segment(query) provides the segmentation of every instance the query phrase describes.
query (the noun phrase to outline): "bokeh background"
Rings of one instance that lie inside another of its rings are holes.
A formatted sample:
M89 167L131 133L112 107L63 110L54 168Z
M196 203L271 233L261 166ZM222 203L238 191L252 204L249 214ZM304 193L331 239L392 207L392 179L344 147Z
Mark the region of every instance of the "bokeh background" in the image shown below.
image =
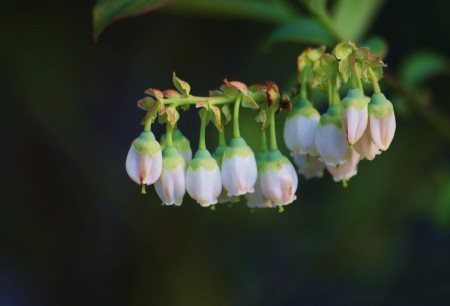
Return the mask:
M124 164L129 145L140 131L139 121L144 114L134 105L148 87L171 88L172 71L191 83L193 94L203 95L219 86L224 77L251 83L272 80L285 90L290 88L296 69L296 57L306 45L295 43L282 43L264 46L274 25L243 19L210 18L161 11L119 22L104 32L97 43L93 43L91 11L95 1L48 1L2 1L0 12L1 57L0 80L0 164L2 177L0 197L0 305L447 305L450 297L450 147L444 131L435 128L431 119L387 89L395 104L397 114L397 132L390 149L371 162L361 161L358 174L345 189L332 181L328 174L320 180L300 181L297 201L281 214L274 210L249 211L243 203L231 207L221 206L214 211L203 209L187 199L181 208L162 207L153 189L144 197L126 174ZM398 74L406 58L415 51L430 50L448 57L450 53L449 1L386 1L375 17L368 34L383 36L390 46L386 59L389 74ZM432 104L423 106L449 116L450 82L448 71L427 79L420 94L431 98ZM183 114L179 126L190 139L194 150L198 142L198 115L192 110ZM250 110L242 126L248 139L254 139L257 132ZM212 127L208 145L212 149L216 143ZM156 135L161 135L162 127L156 124Z

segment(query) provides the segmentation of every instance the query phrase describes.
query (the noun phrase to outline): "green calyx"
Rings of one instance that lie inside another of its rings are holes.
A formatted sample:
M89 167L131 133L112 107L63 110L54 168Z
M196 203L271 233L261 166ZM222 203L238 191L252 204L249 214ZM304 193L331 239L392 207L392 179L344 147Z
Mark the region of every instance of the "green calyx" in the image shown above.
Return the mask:
M392 103L381 93L374 93L371 98L370 101L368 108L369 108L369 113L370 115L374 115L379 118L382 118L388 115L394 111Z
M341 101L341 105L343 109L350 108L348 107L353 107L360 110L366 108L370 100L369 98L364 95L363 91L358 88L353 88L355 89L349 89L345 98Z
M169 147L165 147L162 152L163 160L163 166L164 168L169 170L173 170L180 166L185 167L185 162L182 156L177 150L177 149L173 147L167 148Z
M280 171L285 164L289 164L291 162L284 156L283 156L279 150L272 150L267 153L266 157L262 162L261 171L264 172L268 170L272 170L272 171L276 172Z
M320 116L319 112L318 112L308 100L300 97L301 96L297 96L292 99L293 109L288 113L288 118L291 118L295 116L304 116L309 118L310 117L315 115Z
M173 132L172 137L173 146L178 150L181 152L185 152L189 151L190 147L190 143L188 139L183 135L179 129L175 129ZM166 136L165 134L161 137L160 141L163 147L167 146L166 145Z
M248 146L243 138L239 137L233 137L228 148L224 151L223 159L227 159L231 158L235 155L240 155L244 157L246 157L253 153L252 149Z
M320 122L321 126L332 124L338 127L338 128L342 128L342 123L341 106L339 105L330 105L326 113L321 116Z
M216 161L211 155L208 150L204 149L201 149L196 152L194 157L192 161L191 162L190 161L189 168L195 171L199 169L200 168L205 168L205 169L210 171L218 167L218 165Z
M256 159L257 167L258 170L262 169L263 165L266 160L269 153L266 151L261 151L263 152L259 152Z
M225 150L229 147L225 145L222 146L218 146L212 155L212 156L217 162L220 167L223 159L223 158Z
M139 153L143 153L148 154L152 156L156 154L161 151L161 147L159 143L157 142L153 133L149 131L143 131L139 136L139 137L134 140L132 144L135 150Z

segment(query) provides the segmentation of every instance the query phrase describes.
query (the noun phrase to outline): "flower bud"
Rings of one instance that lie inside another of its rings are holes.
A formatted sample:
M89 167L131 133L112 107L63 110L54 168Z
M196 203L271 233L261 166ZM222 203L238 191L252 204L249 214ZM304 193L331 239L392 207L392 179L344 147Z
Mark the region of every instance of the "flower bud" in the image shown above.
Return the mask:
M248 146L243 138L234 137L231 141L229 147L224 152L221 169L222 181L223 185L228 192L227 196L238 196L254 192L254 187L257 177L257 167L254 154L250 147Z
M217 203L217 199L221 192L222 188L222 184L220 171L216 161L207 150L198 150L196 153L187 170L186 177L186 189L190 196L198 202L201 206L206 207Z
M183 158L174 147L164 148L162 153L163 159L163 164L161 176L155 183L155 188L158 195L165 205L172 205L181 206L185 192L185 162Z
M227 190L223 187L222 190L218 198L218 203L234 203L239 202L239 197L234 196L230 197L227 194ZM212 156L216 160L219 167L220 168L221 168L223 157L225 151L228 147L225 145L221 146L219 145L214 152Z
M132 180L138 184L142 184L151 185L160 177L162 169L162 162L161 145L156 141L152 132L148 131L143 131L132 143L126 159L126 169L129 176Z
M172 136L172 139L173 145L182 156L185 161L186 165L187 165L191 162L192 158L192 151L190 145L190 141L183 135L179 129L174 129ZM161 136L160 142L163 147L165 147L166 136L165 134Z
M288 117L285 123L284 132L284 140L288 149L295 154L301 154L318 155L315 146L315 133L318 126L319 126L320 116L319 112L305 99L294 100L294 108L289 112Z
M330 173L333 177L334 182L342 181L340 180L348 181L349 179L357 174L357 166L359 162L360 158L358 153L352 148L351 147L348 151L347 156L347 160L345 163L338 165L338 167L327 166L327 168Z
M361 138L367 126L368 120L368 104L370 99L364 95L364 93L359 89L350 89L347 94L345 98L341 101L343 123L345 132L346 132L348 142L353 145L355 143Z
M392 103L381 93L373 94L369 104L369 122L372 139L375 144L383 151L387 150L394 136L396 128L396 123L395 116Z
M360 159L365 159L372 160L374 159L376 155L381 154L381 152L379 148L374 144L372 138L370 128L368 125L362 137L359 140L359 141L354 144L353 147L360 156Z
M292 203L296 198L296 192L298 184L298 178L295 169L289 160L281 154L279 150L269 151L267 158L263 163L261 170L261 188L264 196L275 205L286 205Z
M320 178L323 176L323 172L325 168L325 164L319 160L319 157L315 156L311 156L299 154L291 154L292 157L297 167L297 172L302 175L307 179L316 178Z
M260 152L257 157L256 162L257 160L257 167L258 171L257 178L254 188L254 193L248 193L245 195L247 199L247 206L253 208L271 208L276 206L270 201L266 198L262 192L261 183L262 172L262 168L269 152Z
M324 162L328 166L337 166L337 165L345 162L349 146L342 125L341 109L340 106L330 106L325 114L321 116L320 124L316 131L315 140L316 149L320 156L319 159Z

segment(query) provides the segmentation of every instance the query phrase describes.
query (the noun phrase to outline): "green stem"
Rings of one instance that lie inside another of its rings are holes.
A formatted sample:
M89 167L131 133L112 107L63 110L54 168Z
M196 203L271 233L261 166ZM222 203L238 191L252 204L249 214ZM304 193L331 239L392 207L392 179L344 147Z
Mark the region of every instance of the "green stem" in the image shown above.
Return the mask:
M331 90L331 101L330 105L339 105L339 94L337 88L338 69L338 63L336 62L333 67Z
M230 104L234 102L234 98L226 97L228 96L208 97L204 97L192 96L177 98L164 99L163 102L164 105L174 105L178 107L178 106L187 105L194 105L198 103L199 102L206 102L210 104L211 105L215 105Z
M301 79L300 95L302 99L307 99L307 88L308 74L308 70L306 69L302 72Z
M233 126L233 137L240 137L239 120L239 112L240 104L242 97L240 94L236 99L234 107Z
M261 150L262 152L266 152L268 150L267 141L266 131L265 130L260 133L261 135Z
M225 131L224 129L223 131L219 131L219 146L226 146Z
M173 147L173 141L172 136L174 127L168 121L166 124L166 145L168 148Z
M151 129L152 119L150 118L148 118L145 123L144 127L144 131L148 132L152 130Z
M333 105L333 90L332 81L333 80L329 79L328 78L327 91L328 102L330 106Z
M377 79L375 74L372 69L372 68L369 67L369 72L371 77L374 93L381 93L381 90Z
M276 150L278 149L277 144L276 135L275 118L275 114L274 112L270 112L270 150Z
M198 150L205 150L206 148L205 138L207 121L207 112L205 111L203 112L201 112L201 124L200 128L199 145Z
M351 72L351 85L353 89L354 89L358 88L357 77L355 65L355 58L353 53L351 54L350 54Z

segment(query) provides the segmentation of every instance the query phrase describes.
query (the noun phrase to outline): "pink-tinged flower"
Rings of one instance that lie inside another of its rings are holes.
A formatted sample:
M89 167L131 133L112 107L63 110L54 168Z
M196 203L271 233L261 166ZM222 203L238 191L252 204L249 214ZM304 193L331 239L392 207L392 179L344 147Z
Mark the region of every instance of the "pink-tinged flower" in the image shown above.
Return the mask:
M232 139L228 148L224 152L221 169L221 175L224 188L228 191L227 196L238 196L254 192L254 187L257 177L257 167L254 154L250 147L247 145L244 139L239 137Z
M381 152L379 148L375 145L372 139L370 128L368 125L364 133L357 143L354 144L353 147L358 154L360 155L360 159L365 159L372 160L374 159L376 155L381 154Z
M257 157L257 164L258 172L257 179L255 184L253 193L249 193L245 195L247 199L247 206L253 208L271 208L276 207L270 200L266 198L262 192L261 182L262 172L262 168L267 157L268 153L266 152L260 152Z
M317 127L319 126L320 116L319 112L311 105L311 103L304 99L293 101L294 107L289 113L284 128L284 140L288 149L295 154L301 154L318 155L315 146L315 135Z
M381 93L373 94L369 104L369 122L372 139L375 144L383 151L387 150L391 143L395 133L396 127L396 123L395 116L392 103Z
M172 205L181 206L185 192L185 162L181 154L173 147L169 148L167 147L163 149L163 166L161 176L155 183L155 189L158 195L165 205Z
M334 181L336 182L341 181L348 181L349 179L357 174L357 166L359 162L360 158L358 153L353 149L349 149L347 156L347 162L341 164L337 167L326 166L328 170L332 176Z
M298 186L298 178L295 170L290 161L277 150L273 151L270 151L261 168L261 184L262 194L276 206L288 205L297 199L295 194Z
M198 150L188 167L186 175L186 189L190 196L197 201L197 203L204 207L216 204L222 189L222 184L220 171L216 161L207 150Z
M315 156L302 155L296 154L291 154L292 157L297 167L297 172L302 175L307 179L316 178L322 178L325 167L325 164L319 160L319 157Z
M218 203L234 203L239 202L239 197L235 196L228 196L228 191L224 188L222 188L222 190L218 198ZM220 146L220 144L216 149L212 155L215 160L216 160L219 167L220 169L221 167L224 153L228 146L224 145Z
M320 121L320 125L316 131L315 140L316 149L320 156L319 159L324 162L328 166L336 166L345 162L346 162L346 158L349 147L342 125L341 106L330 106L325 114L323 114Z
M145 185L150 185L156 182L156 180L160 177L162 170L162 162L161 145L156 141L152 132L148 131L149 132L143 131L132 143L126 159L126 169L129 176L132 180L138 184Z
M342 117L343 121L344 129L346 133L348 142L352 144L356 143L362 136L367 126L368 120L368 104L370 99L364 95L364 93L359 89L350 89L347 94L345 98L341 101L342 111Z
M185 161L186 165L188 165L192 159L192 151L190 146L190 142L181 132L178 128L174 129L172 137L173 145L182 156ZM163 134L160 140L162 146L165 147L166 136Z

